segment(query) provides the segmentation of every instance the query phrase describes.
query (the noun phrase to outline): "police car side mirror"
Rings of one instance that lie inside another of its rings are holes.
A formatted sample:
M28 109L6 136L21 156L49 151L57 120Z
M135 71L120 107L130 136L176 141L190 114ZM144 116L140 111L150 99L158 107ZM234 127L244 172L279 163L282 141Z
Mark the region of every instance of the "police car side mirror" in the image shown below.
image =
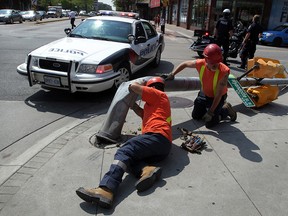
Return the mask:
M69 28L65 28L64 31L66 34L67 35L69 35L71 33L71 29Z
M128 35L128 40L130 43L135 40L135 36L131 34Z

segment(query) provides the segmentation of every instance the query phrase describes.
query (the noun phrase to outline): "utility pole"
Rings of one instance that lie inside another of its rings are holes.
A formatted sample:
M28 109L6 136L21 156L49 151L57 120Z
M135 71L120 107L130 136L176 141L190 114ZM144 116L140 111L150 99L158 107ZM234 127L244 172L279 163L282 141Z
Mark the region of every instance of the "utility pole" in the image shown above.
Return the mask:
M34 11L35 13L37 9L37 0L31 0L32 7Z

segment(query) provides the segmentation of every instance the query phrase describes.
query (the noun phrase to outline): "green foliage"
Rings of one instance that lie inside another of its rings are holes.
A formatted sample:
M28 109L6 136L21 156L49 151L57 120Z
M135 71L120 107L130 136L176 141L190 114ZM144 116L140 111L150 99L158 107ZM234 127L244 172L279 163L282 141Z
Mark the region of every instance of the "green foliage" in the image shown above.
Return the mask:
M38 7L45 8L47 8L48 5L62 5L62 8L65 9L75 10L79 11L80 10L84 10L89 11L94 10L94 0L38 0ZM105 9L107 10L111 9L112 6L112 4L110 8L109 5L105 4L99 4L99 10ZM98 0L98 2L100 1L101 3L101 0Z
M111 0L114 6L115 6L117 11L131 11L132 8L130 7L133 5L135 5L136 0ZM138 0L140 1L142 0Z

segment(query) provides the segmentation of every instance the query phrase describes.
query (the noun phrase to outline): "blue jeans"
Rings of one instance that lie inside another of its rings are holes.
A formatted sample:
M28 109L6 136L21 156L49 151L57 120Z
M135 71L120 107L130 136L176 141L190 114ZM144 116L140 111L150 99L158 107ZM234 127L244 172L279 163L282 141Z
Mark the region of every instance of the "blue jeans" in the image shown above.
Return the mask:
M158 162L162 160L167 157L171 149L172 144L167 138L160 134L152 133L145 134L139 135L130 139L121 147L117 151L114 156L114 161L120 161L125 164L129 171L137 177L140 177L143 168L149 163ZM116 164L112 164L108 172L104 176L101 181L99 185L101 187L106 187L110 189L114 194L122 181L122 178L126 170L122 167Z
M202 118L211 106L214 98L209 97L204 95L204 94L201 90L198 94L198 95L194 102L194 108L192 112L192 118L196 120L201 120ZM226 94L224 95L223 95L219 103L214 112L214 115L211 121L207 122L206 122L205 126L208 128L210 128L216 125L220 122L221 119L225 119L228 115L228 110L222 108L224 104L227 97L227 94Z

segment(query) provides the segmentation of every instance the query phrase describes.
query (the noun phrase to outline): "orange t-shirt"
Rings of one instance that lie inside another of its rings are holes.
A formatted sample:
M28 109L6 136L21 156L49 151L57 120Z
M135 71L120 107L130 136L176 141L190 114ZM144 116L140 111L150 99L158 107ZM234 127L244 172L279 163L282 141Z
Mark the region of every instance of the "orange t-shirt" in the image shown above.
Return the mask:
M213 82L214 76L216 71L212 71L207 68L205 59L197 59L196 62L196 68L199 74L200 74L201 68L204 64L205 68L202 79L202 89L205 95L209 97L214 97ZM226 74L230 75L230 69L225 64L221 63L220 63L218 67L219 70L218 81L222 79ZM223 95L227 93L228 89L227 87L223 89L222 95Z
M142 122L142 134L149 132L162 134L164 136L169 140L172 142L171 115L170 103L168 98L166 94L165 93L154 88L144 86L142 93L142 100L146 102L144 106L144 112Z

